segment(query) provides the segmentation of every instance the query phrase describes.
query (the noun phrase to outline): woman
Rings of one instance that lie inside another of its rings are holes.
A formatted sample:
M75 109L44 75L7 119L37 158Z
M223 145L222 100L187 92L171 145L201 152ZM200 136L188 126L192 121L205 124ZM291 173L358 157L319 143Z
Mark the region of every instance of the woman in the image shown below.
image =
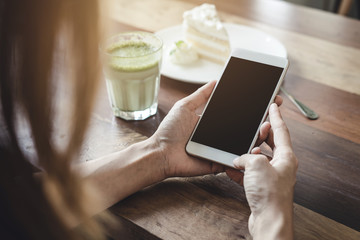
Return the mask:
M188 156L184 151L186 142L199 117L196 112L208 99L215 83L209 83L192 94L176 103L153 136L124 150L90 162L75 164L87 125L99 76L98 48L99 38L99 9L95 0L47 0L22 1L0 1L0 74L1 114L0 149L2 165L0 169L0 220L1 236L8 239L100 239L104 236L100 224L90 217L138 190L172 176L193 176L226 171L230 177L244 186L252 213L249 220L249 230L255 239L274 239L290 239L292 235L292 199L297 161L293 153L287 129L275 104L270 108L270 123L262 124L258 144L265 141L275 150L271 162L256 148L250 153L234 160L235 167L245 169L244 173ZM35 151L29 153L22 139L23 134L29 134ZM58 132L67 132L68 137L64 143L55 142ZM62 121L70 121L70 129L63 129ZM69 99L68 105L61 105L65 99ZM35 170L34 165L41 169L40 174ZM276 102L281 103L279 97Z

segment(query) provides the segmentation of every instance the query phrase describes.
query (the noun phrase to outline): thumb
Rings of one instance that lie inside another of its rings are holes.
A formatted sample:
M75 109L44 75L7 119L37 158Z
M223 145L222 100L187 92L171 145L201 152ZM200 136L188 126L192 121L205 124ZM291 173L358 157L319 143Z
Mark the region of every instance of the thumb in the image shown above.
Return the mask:
M233 162L235 168L240 169L246 169L244 170L251 168L261 168L265 165L269 165L269 162L266 156L261 154L244 154L239 157L235 158Z

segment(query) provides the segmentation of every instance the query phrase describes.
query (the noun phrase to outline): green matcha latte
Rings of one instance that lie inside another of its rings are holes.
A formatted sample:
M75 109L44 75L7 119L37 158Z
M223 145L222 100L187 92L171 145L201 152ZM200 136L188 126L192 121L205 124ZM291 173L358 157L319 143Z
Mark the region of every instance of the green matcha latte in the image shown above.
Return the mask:
M162 51L162 43L160 39L151 33L141 32L129 32L112 37L107 43L103 55L105 56L104 67L104 71L110 103L115 115L128 120L141 120L155 114L157 110L157 99L160 77L160 71Z

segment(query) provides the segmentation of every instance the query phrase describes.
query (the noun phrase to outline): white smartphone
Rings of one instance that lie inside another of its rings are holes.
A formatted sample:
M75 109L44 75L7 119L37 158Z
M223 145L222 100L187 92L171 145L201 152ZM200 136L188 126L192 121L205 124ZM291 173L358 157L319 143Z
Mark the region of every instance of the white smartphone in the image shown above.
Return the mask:
M186 150L188 154L216 162L228 166L233 167L233 160L238 156L250 152L256 142L261 124L265 121L269 108L280 88L289 64L287 59L283 58L242 49L235 49L228 60L227 64L221 77L214 89L206 106L186 146Z

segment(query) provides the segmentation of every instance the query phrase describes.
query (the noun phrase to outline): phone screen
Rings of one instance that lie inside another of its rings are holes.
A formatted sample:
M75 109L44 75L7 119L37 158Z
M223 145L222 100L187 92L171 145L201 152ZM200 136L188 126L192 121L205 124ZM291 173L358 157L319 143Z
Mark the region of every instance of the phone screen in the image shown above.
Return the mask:
M238 155L241 155L248 152L254 137L265 113L267 107L283 71L283 68L256 62L234 57L231 57L214 93L202 117L192 138L192 141L198 143Z

